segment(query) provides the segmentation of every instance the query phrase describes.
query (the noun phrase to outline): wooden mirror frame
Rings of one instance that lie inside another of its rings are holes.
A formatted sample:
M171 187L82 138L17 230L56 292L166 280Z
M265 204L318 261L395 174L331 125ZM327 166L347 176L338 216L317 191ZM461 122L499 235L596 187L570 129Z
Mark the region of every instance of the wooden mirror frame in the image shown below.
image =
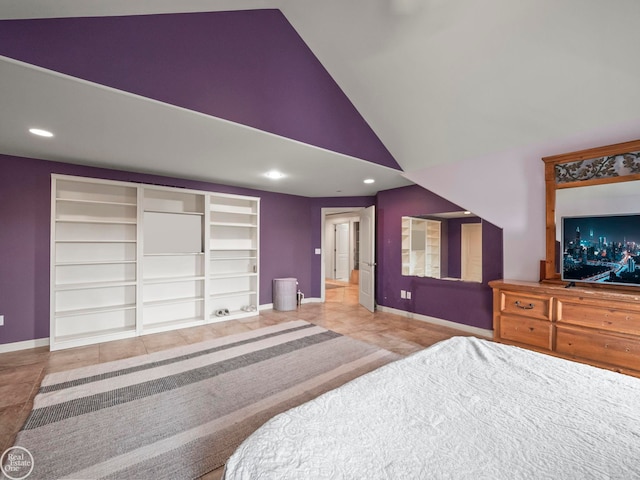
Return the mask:
M544 269L541 268L541 280L549 282L559 282L561 277L557 271L556 258L556 191L560 189L629 181L640 180L640 140L633 141L541 158L545 165L546 231L546 256ZM621 159L625 164L624 172L616 171L616 165Z

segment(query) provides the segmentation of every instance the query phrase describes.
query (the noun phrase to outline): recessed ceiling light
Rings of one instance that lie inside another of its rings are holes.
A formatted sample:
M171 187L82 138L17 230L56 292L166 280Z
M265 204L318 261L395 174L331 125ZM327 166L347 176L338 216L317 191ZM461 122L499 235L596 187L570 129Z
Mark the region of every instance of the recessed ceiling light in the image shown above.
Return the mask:
M375 182L375 180L370 178L369 179L365 179L364 182L366 184L371 184Z
M29 132L35 135L45 137L53 137L53 133L49 131L37 128L31 128L30 127Z
M271 179L280 179L286 176L282 173L278 171L274 170L273 170L266 173L265 172L265 176Z
M471 212L469 211L464 211L463 214L466 215L471 215Z

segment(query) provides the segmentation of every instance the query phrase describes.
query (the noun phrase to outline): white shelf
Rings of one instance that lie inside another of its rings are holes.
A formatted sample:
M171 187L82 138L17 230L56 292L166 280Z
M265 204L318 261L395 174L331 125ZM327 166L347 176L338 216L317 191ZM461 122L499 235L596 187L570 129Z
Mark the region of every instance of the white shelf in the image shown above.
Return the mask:
M259 296L259 230L260 199L255 197L53 174L51 191L50 336L53 350L208 323L213 308L227 308L235 313L229 317L257 315L257 311L244 312L241 307L258 304Z
M136 219L128 220L116 220L92 219L75 219L57 218L55 222L62 223L75 223L84 224L88 223L95 224L102 224L125 225L136 225L137 223Z
M55 312L55 317L60 318L74 316L78 316L89 315L99 313L128 310L137 308L135 304L126 304L124 305L117 305L101 307L72 310L61 311Z
M205 279L207 277L201 276L177 276L173 277L165 277L145 278L143 283L149 285L158 284L171 283L193 281L200 281Z
M243 273L240 272L236 273L227 273L213 274L209 277L212 279L238 278L251 277L257 277L259 273L255 272L245 272Z
M257 225L249 223L231 222L210 222L210 225L214 227L230 227L251 228L257 228Z
M56 240L56 243L63 244L61 243L82 244L104 244L133 243L137 243L136 240L88 240L78 239L76 240Z
M62 284L58 283L56 289L58 291L68 291L77 290L92 289L109 287L132 286L137 285L137 281L134 280L130 281L119 281L97 282L88 282L69 284Z
M204 214L203 212L193 211L176 211L172 210L152 209L145 209L144 212L149 213L165 213L181 215L188 215L203 216Z
M198 302L204 301L204 297L185 297L181 298L176 298L163 300L144 302L144 307L155 307L159 306L179 304L183 303Z
M220 322L229 320L234 319L253 316L257 314L258 310L247 311L240 309L233 309L235 310L230 310L228 315L217 316L214 312L209 317L211 321L216 321Z
M255 256L234 256L232 257L211 257L212 262L213 261L230 260L255 260L258 258Z
M137 205L136 203L124 202L108 201L104 201L83 199L79 199L63 198L59 197L55 199L58 202L65 202L82 204L107 205L127 206L131 206L136 207Z
M136 331L135 327L121 327L119 328L115 328L95 331L90 334L84 334L62 335L55 336L55 341L58 347L68 348L90 344L99 343L112 340L132 337L136 336Z
M249 209L253 207L232 205L212 204L210 211L215 214L216 213L230 213L236 215L258 216L258 213Z
M211 298L217 299L235 297L249 295L253 295L257 293L257 291L253 290L248 290L246 291L227 292L218 294L213 294L212 293Z
M130 264L134 264L137 262L134 260L99 260L97 261L93 261L61 262L55 263L55 266L79 266L104 265Z
M170 257L191 256L200 256L204 255L204 252L174 252L172 253L145 253L144 256L147 257Z
M144 335L162 332L172 330L179 328L188 328L188 327L201 325L205 323L204 319L199 317L192 317L190 318L182 318L150 324L145 325L143 333Z

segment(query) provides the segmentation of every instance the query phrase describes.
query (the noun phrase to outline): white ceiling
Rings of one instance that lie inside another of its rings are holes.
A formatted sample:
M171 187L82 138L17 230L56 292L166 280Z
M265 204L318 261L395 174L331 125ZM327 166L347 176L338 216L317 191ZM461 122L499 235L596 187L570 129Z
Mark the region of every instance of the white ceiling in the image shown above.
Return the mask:
M327 69L405 171L406 176L442 164L490 157L494 153L553 142L565 137L634 120L640 116L640 65L638 61L640 4L637 0L482 0L244 0L111 0L105 3L82 0L6 0L0 3L0 18L119 15L268 8L279 8ZM396 171L224 121L30 67L5 59L0 60L0 151L12 154L165 174L309 196L366 195L409 183ZM24 134L25 124L36 118L50 124L57 134L50 143ZM276 185L259 175L270 167L282 168L291 176ZM225 152L224 171L210 159L212 149ZM374 176L377 181L372 188L361 183L364 176Z

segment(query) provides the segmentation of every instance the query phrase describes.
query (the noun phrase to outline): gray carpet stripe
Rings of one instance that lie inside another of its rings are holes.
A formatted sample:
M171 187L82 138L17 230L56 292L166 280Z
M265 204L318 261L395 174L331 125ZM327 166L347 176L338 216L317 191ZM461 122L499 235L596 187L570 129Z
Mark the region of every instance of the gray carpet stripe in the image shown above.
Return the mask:
M106 408L127 403L142 398L182 387L230 371L248 366L268 359L342 336L334 331L327 331L318 334L295 340L276 346L268 348L178 374L102 393L89 396L34 410L27 420L22 430L30 430L76 416Z
M45 393L86 384L111 378L159 367L178 362L217 352L254 342L305 329L316 327L312 324L302 326L275 332L252 338L191 353L159 361L150 362L145 364L82 378L44 386L39 389L38 393Z

